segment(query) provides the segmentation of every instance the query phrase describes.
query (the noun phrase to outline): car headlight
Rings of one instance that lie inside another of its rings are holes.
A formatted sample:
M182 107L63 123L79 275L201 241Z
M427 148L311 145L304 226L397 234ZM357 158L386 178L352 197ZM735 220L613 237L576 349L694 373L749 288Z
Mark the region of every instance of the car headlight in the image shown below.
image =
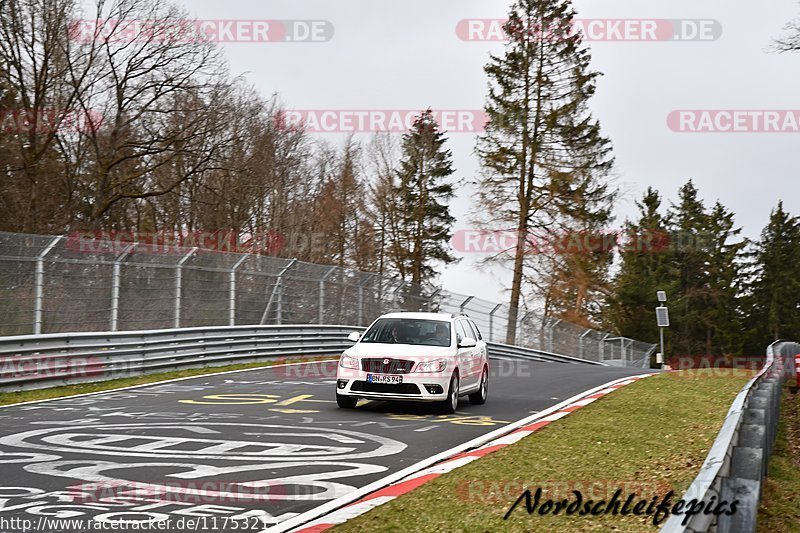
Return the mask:
M354 369L358 369L359 367L357 358L344 354L343 354L340 359L339 365L343 368Z
M418 363L414 371L415 372L423 372L427 373L438 372L443 372L447 367L447 361L443 359L439 359L441 360L427 361Z

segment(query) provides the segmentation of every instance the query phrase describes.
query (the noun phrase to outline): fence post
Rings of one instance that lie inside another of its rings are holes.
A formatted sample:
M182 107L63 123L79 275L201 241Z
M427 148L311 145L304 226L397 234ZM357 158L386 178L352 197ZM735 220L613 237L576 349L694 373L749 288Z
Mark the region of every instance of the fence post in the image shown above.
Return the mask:
M374 278L378 274L368 273L358 284L358 298L357 321L357 326L363 326L364 304L364 287L367 282Z
M35 289L34 312L34 327L33 332L37 335L41 334L42 326L43 300L44 276L44 259L55 246L64 236L59 236L52 239L40 254L36 257L35 274Z
M182 257L176 266L175 293L173 313L174 315L173 328L180 328L181 301L182 299L182 270L183 266L192 256L196 252L198 248L194 247Z
M489 314L489 341L492 342L494 341L493 336L493 323L494 315L498 309L499 310L502 306L502 304L497 304L492 310Z
M600 340L599 355L599 362L604 362L605 358L604 352L605 344L605 340L611 335L609 334L605 334L603 338Z
M578 357L582 359L584 358L584 337L594 330L591 329L587 329L579 338L579 353Z
M515 344L519 345L523 344L522 339L522 325L533 312L527 312L518 320L516 330L517 336L515 339Z
M338 268L334 266L329 269L322 277L319 282L319 294L318 317L318 324L323 324L324 319L325 285L325 280Z
M407 285L407 281L402 281L398 286L392 293L392 302L395 307L399 307L397 305L397 293Z
M548 351L552 353L554 352L554 329L563 319L558 319L549 326L548 337Z
M111 306L110 331L117 331L118 327L119 295L120 287L120 274L121 262L125 260L132 250L136 247L137 243L134 243L127 246L115 259L112 270L112 285Z
M243 254L243 256L235 263L230 272L229 276L229 326L235 326L236 297L236 272L239 267L249 256L249 254Z
M427 307L427 311L430 312L433 306L434 301L438 295L442 292L442 289L436 289L428 298Z
M468 296L460 305L459 307L460 313L464 313L465 306L469 304L469 302L474 299L474 296Z
M259 325L265 325L273 300L277 297L277 311L276 322L279 326L282 321L283 280L284 276L288 271L299 259L294 258L284 267L278 275L278 278L269 300L266 306Z

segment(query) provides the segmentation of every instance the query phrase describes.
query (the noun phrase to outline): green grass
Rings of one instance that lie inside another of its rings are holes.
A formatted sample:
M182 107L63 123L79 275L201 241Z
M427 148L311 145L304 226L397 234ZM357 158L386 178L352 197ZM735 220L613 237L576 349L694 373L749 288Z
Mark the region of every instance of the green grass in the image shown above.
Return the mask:
M781 421L769 467L768 478L765 483L764 490L757 520L759 530L781 533L800 532L800 394L790 392L786 388L782 400Z
M252 369L302 361L331 359L330 356L321 357L286 359L277 359L272 361L238 364L232 365L181 370L108 380L99 382L71 385L21 392L0 393L0 406L32 401L52 399L62 397L110 390L181 378L197 376L228 371Z
M692 373L664 374L642 380L627 386L549 425L516 443L433 480L409 493L335 528L336 533L371 531L407 531L412 523L414 531L444 532L527 531L657 531L650 517L623 516L528 515L522 502L505 522L503 516L524 489L549 488L543 499L571 497L571 489L582 490L584 497L609 498L619 488L648 500L674 490L678 499L696 476L714 440L735 397L752 374L744 371L729 375L702 371Z

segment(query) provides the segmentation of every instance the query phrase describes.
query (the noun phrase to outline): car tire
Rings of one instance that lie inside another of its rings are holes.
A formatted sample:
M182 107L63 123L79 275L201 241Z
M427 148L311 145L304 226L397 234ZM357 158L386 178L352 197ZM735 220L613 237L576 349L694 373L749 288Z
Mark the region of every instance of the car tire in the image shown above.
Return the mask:
M341 395L337 393L336 396L337 405L341 408L351 409L355 407L357 403L358 399L354 397Z
M479 390L475 393L469 395L469 399L471 404L478 405L484 405L488 397L488 370L484 367L483 371Z
M440 411L445 414L452 414L456 411L458 404L459 377L455 372L451 378L448 390L448 398L440 403Z

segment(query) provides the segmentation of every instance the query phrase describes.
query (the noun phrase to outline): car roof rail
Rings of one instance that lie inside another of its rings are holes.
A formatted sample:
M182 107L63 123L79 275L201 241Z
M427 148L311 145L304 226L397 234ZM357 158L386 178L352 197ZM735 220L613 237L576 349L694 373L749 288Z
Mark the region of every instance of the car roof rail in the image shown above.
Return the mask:
M459 312L457 313L453 313L451 314L451 318L463 317L470 318L468 314L463 312Z

